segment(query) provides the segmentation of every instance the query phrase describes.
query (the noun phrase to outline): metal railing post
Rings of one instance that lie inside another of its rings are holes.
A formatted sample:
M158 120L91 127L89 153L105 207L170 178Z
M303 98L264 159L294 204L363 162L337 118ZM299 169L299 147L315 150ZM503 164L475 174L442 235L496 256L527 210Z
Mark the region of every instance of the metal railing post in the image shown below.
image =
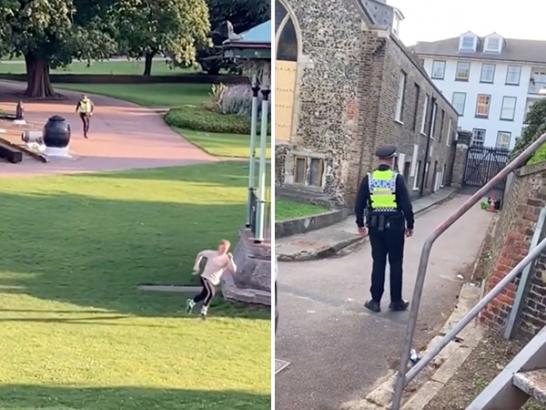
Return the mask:
M251 125L249 162L248 194L246 226L249 227L254 223L251 219L252 215L252 198L254 194L255 186L255 173L256 151L257 122L258 118L258 95L260 88L259 84L257 82L256 75L254 75L252 90L253 94L251 112Z
M438 237L442 234L456 221L483 197L492 188L509 174L525 162L542 144L546 142L546 133L544 133L521 153L500 172L462 204L450 217L436 228L429 236L424 243L421 254L413 295L406 332L403 341L401 350L399 370L395 381L392 405L391 410L399 410L401 403L403 391L408 382L406 375L407 367L410 358L410 354L417 321L430 253L432 246Z

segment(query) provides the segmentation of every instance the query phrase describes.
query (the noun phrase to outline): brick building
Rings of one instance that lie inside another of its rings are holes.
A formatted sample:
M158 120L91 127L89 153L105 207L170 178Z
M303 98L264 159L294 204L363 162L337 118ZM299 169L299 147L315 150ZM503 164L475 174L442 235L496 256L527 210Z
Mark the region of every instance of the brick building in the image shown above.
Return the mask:
M487 274L486 283L486 291L494 286L503 278L528 254L532 238L537 229L541 230L539 240L546 236L546 226L539 227L539 218L541 211L546 205L546 161L538 164L523 167L514 174L512 181L507 188L503 209L491 233L491 246L486 249L490 263L485 269ZM517 325L519 329L525 333L533 335L546 325L546 252L542 252L530 272L530 279L524 294L521 311L518 316ZM488 305L481 315L481 320L492 327L501 329L505 326L514 302L517 288L520 280L509 284L501 294Z
M423 195L450 184L452 166L455 153L454 140L458 117L456 111L431 81L423 69L397 36L399 23L404 18L400 11L379 0L341 0L333 3L320 0L277 0L275 9L277 50L275 95L276 175L277 193L295 190L303 197L321 197L339 204L352 205L360 180L374 165L374 152L378 146L392 142L399 147L398 169L405 177L413 197Z

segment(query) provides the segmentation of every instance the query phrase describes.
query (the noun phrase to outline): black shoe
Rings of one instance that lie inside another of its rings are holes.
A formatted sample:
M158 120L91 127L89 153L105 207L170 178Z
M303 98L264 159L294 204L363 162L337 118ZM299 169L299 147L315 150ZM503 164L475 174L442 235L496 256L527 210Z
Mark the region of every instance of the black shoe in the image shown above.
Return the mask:
M375 313L379 313L381 309L380 308L380 304L379 302L372 299L372 300L367 301L364 305L367 309Z
M395 302L391 302L389 306L389 309L392 311L406 311L410 304L409 302L402 300L401 301Z

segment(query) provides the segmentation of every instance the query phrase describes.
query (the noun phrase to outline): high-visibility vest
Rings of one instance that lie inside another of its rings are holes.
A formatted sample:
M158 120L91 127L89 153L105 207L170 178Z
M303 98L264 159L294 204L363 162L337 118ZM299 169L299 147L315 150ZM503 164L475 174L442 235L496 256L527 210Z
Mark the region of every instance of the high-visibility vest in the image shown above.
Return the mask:
M90 113L92 108L91 100L87 98L85 98L81 100L80 99L78 111L81 113Z
M397 211L396 192L396 186L397 172L390 169L385 170L376 170L371 173L368 173L368 179L372 211L387 212Z

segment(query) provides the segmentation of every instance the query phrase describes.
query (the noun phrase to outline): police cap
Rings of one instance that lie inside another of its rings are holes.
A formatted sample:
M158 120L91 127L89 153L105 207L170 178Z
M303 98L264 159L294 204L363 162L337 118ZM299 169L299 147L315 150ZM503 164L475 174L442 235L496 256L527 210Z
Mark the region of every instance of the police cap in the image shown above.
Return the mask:
M388 159L392 158L396 156L397 147L394 145L386 145L379 147L376 151L376 156L380 159Z

